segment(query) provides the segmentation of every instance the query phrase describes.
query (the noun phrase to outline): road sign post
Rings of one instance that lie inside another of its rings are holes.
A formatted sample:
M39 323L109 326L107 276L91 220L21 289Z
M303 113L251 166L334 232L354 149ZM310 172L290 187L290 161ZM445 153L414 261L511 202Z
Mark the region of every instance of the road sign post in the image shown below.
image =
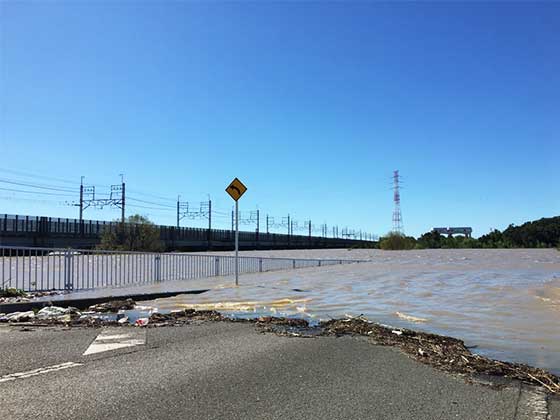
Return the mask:
M239 210L238 201L241 196L246 192L247 188L238 178L235 178L226 189L226 192L234 199L235 203L235 283L236 287L239 283L238 281L239 271L238 257L239 239Z
M238 264L239 232L238 200L236 200L235 203L235 285L238 286L238 279L239 275L238 270L239 266Z

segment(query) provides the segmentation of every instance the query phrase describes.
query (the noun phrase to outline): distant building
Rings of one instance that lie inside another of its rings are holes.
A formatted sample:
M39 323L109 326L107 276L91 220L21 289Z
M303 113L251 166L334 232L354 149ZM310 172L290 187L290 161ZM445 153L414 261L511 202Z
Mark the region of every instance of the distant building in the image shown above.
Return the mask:
M443 235L447 235L450 237L454 235L455 234L461 234L468 238L470 238L472 234L472 228L470 227L435 227L437 228L433 228L433 231L437 232Z

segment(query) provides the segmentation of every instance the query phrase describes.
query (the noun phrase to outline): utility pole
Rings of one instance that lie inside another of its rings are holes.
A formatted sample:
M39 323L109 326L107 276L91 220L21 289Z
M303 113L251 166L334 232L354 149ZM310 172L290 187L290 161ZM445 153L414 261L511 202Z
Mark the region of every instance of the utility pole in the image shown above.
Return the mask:
M121 223L123 223L124 225L125 219L125 188L124 175L122 174L120 174L121 178L122 188L122 195L121 202L122 200L121 217Z
M257 244L259 240L260 222L260 213L258 208L256 211L257 220L256 221L256 238Z
M309 239L311 239L312 229L312 227L311 218L308 222L308 233Z
M288 224L287 222L288 228L288 243L290 240L290 229L291 225L290 216L288 213Z
M268 236L269 233L269 216L267 213L266 218L266 232Z
M177 202L177 220L176 225L178 230L180 226L180 195L178 195Z
M208 228L210 233L212 222L212 202L213 201L209 200L209 216L208 214L209 223Z
M212 215L212 202L209 197L208 206L209 211L208 216L208 222L209 220L208 229L208 247L210 250L211 246L211 235Z
M80 191L79 210L79 219L81 223L83 220L83 195L84 189L83 184L84 176L81 176Z

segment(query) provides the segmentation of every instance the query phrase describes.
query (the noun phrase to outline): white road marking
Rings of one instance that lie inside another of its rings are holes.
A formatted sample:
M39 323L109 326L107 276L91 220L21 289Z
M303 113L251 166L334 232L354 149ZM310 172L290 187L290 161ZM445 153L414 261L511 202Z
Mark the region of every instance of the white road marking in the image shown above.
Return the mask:
M117 334L115 335L101 335L96 338L98 340L115 340L125 338L129 338L129 335L127 334Z
M113 329L108 329L99 334L83 354L84 355L89 355L123 348L136 346L145 344L146 338L146 330L142 329L131 329L124 333L122 328Z
M10 374L0 377L0 383L11 381L18 379L22 379L31 377L51 372L57 371L74 367L81 366L81 363L69 362L50 366L29 371Z

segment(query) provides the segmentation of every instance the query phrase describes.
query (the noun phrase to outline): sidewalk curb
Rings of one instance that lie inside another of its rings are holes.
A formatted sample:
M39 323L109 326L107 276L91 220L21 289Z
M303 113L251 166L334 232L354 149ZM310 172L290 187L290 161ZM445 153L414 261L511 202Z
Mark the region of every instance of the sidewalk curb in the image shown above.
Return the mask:
M6 303L0 304L0 313L24 312L43 308L47 306L74 307L82 310L87 308L92 305L113 300L122 300L131 299L135 301L140 301L171 297L182 294L200 294L209 291L209 289L197 289L195 290L187 290L181 291L122 295L110 296L91 298L79 298L45 299L26 302Z

